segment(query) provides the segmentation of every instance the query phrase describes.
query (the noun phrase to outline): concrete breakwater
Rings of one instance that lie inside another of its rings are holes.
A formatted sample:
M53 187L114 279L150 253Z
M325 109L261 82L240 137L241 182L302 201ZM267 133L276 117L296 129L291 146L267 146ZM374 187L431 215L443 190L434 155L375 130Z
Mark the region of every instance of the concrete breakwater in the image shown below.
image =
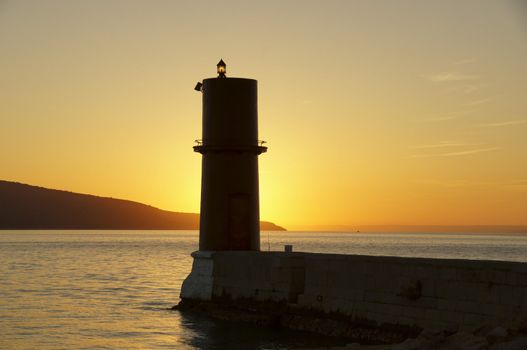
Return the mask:
M447 329L455 331L494 326L519 327L527 318L527 264L514 262L385 257L349 255L302 253L233 251L213 252L200 251L192 254L194 258L192 272L183 283L181 295L183 305L213 305L225 308L250 310L280 318L281 326L355 338L369 338L355 335L352 330L359 328L372 333L371 342L392 342L417 333L423 329ZM381 335L376 330L384 330Z

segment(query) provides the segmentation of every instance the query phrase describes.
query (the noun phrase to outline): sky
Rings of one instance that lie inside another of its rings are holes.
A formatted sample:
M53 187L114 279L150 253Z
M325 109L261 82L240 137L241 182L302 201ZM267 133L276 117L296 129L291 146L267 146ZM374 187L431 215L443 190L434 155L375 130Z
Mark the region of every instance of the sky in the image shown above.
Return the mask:
M295 230L334 225L522 225L527 223L527 5L525 1L464 0L424 1L385 0L267 1L50 0L44 1L0 0L0 179L142 202L163 209L184 212L199 212L201 156L192 150L193 140L201 138L201 95L192 89L198 80L215 76L216 64L222 57L227 64L227 75L259 80L259 137L268 142L269 152L259 157L261 218Z

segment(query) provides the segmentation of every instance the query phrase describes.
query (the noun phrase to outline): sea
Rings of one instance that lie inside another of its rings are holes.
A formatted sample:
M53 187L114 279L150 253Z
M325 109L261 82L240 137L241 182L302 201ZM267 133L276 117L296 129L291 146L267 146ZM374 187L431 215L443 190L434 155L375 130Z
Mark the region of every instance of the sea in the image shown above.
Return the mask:
M308 334L223 321L212 320L203 316L170 310L172 306L178 303L181 284L190 271L192 263L190 253L198 249L198 231L55 231L0 231L0 349L12 350L25 349L290 349L302 347L327 345L334 340ZM313 232L261 232L261 250L281 251L287 243L293 245L293 251L416 257L499 260L527 262L527 235L407 233L335 233Z

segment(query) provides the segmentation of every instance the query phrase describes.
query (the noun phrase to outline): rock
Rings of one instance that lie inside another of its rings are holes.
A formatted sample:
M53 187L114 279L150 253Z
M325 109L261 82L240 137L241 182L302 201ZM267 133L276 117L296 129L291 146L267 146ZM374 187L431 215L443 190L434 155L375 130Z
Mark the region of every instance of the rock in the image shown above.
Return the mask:
M422 284L420 280L414 280L413 281L409 281L406 285L402 285L400 288L400 292L396 294L398 295L405 298L409 300L417 300L421 297L422 293Z
M487 349L488 345L487 340L483 337L477 336L467 332L462 331L448 337L447 337L443 343L437 346L437 350L483 350Z
M517 339L492 345L489 349L490 350L526 350L527 348L527 338L517 338Z
M392 346L391 350L419 350L423 348L424 342L422 339L416 338L410 338L399 344Z
M450 336L453 332L452 330L438 329L428 329L422 331L420 335L416 338L410 338L399 344L393 345L388 349L393 350L429 350L436 349L438 345L444 342L447 336Z
M519 333L527 334L527 318L518 323L517 329Z
M492 344L497 342L502 341L508 336L508 332L505 328L501 327L495 327L486 335L488 342Z
M469 332L460 332L447 337L434 337L425 339L420 336L419 338L410 338L399 344L385 345L362 345L358 343L352 343L343 347L321 348L314 349L310 348L309 350L527 350L527 337L518 338L504 342L496 343L490 346L486 342L484 337L477 336ZM503 335L504 328L500 327L503 329L495 330L496 335Z
M341 349L344 350L391 350L392 348L388 345L371 345L367 346L365 345L361 345L358 343L351 343L353 344L349 344L344 348Z
M426 329L422 331L419 335L419 339L425 340L428 342L438 343L443 341L446 337L456 333L458 329L450 328L445 329L439 328L435 329Z

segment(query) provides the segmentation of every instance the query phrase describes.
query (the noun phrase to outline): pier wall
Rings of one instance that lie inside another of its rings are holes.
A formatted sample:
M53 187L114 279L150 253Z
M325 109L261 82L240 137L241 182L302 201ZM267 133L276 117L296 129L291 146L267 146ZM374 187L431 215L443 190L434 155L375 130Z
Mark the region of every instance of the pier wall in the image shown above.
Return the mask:
M480 326L503 325L513 324L527 319L527 263L491 261L432 259L328 254L242 251L238 252L195 252L192 272L183 284L181 298L207 301L242 299L246 300L284 302L299 309L343 315L353 320L367 321L379 325L399 325L423 328L454 326L462 330Z

